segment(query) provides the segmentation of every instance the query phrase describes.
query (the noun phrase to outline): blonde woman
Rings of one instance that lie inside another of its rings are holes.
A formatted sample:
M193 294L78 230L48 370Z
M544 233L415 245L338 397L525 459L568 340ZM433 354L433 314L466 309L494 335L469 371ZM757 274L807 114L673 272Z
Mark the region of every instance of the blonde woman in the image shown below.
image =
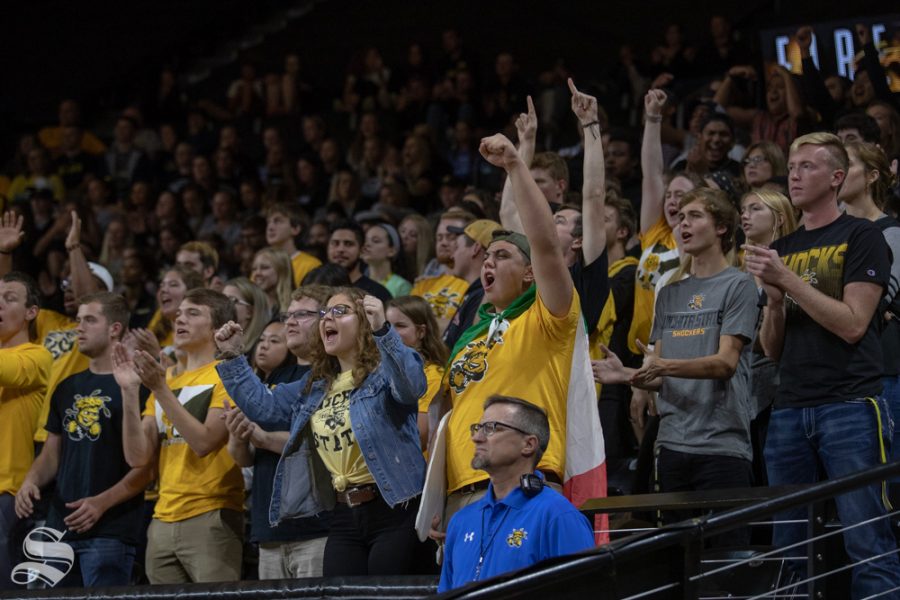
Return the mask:
M254 346L271 319L271 314L267 297L260 287L243 276L226 281L222 294L227 295L234 305L237 323L244 329L245 352L249 352Z
M260 287L267 296L270 313L274 315L290 304L293 280L293 274L290 256L285 251L268 248L263 248L254 255L250 280L256 285Z

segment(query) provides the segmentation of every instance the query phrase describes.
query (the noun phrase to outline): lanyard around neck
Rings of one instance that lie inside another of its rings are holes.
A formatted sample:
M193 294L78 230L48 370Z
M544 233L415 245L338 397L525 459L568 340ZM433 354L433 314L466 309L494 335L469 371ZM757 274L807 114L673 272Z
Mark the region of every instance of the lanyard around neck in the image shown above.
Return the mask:
M474 579L475 581L479 580L485 556L490 547L493 542L497 532L501 530L502 526L511 510L510 506L506 506L506 511L495 529L490 535L485 545L484 540L484 535L485 525L484 520L486 511L482 510L481 534L479 539L480 553L478 562L476 566Z

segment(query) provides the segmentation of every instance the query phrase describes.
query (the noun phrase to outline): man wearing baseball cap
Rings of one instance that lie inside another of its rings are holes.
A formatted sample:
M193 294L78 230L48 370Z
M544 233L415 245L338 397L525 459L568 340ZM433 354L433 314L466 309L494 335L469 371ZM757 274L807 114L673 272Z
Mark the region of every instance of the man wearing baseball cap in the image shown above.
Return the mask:
M455 251L454 250L451 274L468 282L469 286L465 293L458 309L445 330L443 340L448 347L452 348L462 334L473 322L484 296L484 291L481 281L481 270L486 248L491 244L493 233L501 229L500 223L487 219L479 219L463 227L453 225L447 226L447 231L457 235Z

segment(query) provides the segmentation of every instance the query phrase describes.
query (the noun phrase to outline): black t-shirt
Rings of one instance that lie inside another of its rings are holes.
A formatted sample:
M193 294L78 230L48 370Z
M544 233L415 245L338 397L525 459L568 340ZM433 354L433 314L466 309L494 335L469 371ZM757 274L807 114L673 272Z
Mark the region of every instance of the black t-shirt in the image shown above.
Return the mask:
M67 530L62 520L74 511L65 507L66 503L101 493L118 483L131 469L125 460L122 445L122 400L120 388L112 374L95 374L88 369L70 376L61 382L53 392L46 430L61 437L60 461L56 479L56 491L52 499L47 524L61 531ZM139 494L109 509L92 529L82 534L69 531L65 539L74 540L104 537L118 539L129 544L137 544L142 523L143 507L143 494ZM149 393L147 389L141 387L141 411Z
M452 349L461 336L474 322L479 308L483 301L484 295L484 290L480 277L473 282L469 286L457 311L444 332L443 340L446 346Z
M877 324L878 314L874 315L863 337L855 344L848 343L818 324L787 296L784 343L780 363L781 378L776 396L776 407L806 407L876 395L881 392L882 352ZM795 232L775 241L772 246L783 259L788 268L825 295L842 301L844 285L855 282L869 282L886 288L890 272L889 249L878 227L871 222L844 214L828 225L809 231L802 227Z
M254 474L251 492L251 525L250 540L254 542L267 542L298 541L326 536L329 529L328 516L292 519L283 521L276 527L271 527L268 520L269 508L273 493L273 485L276 468L281 455L262 449L254 449ZM294 364L274 370L264 383L272 387L280 383L286 383L299 380L311 367Z
M582 312L586 325L586 329L589 334L595 330L599 322L601 314L609 293L608 264L607 252L604 250L598 258L588 265L584 265L583 259L579 257L570 269L570 274L573 280L575 290L579 295Z
M616 316L608 346L622 361L625 366L637 368L641 365L642 357L632 354L628 346L628 335L633 319L635 280L637 263L624 266L609 280L610 293L614 299ZM625 384L604 384L601 389L601 400L608 401L623 401L630 398L630 386Z

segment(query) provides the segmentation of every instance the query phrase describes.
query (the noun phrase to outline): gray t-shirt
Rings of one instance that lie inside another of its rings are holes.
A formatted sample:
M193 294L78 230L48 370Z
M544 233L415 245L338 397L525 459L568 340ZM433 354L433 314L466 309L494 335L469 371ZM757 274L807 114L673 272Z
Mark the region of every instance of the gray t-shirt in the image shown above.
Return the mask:
M749 429L755 412L750 393L750 357L758 316L758 298L756 286L751 276L732 267L708 278L690 277L662 288L657 299L651 341L661 343L661 358L689 359L713 355L718 352L720 335L740 336L745 342L736 371L729 380L696 379L664 377L656 406L661 416L657 446L684 453L730 456L753 460Z

